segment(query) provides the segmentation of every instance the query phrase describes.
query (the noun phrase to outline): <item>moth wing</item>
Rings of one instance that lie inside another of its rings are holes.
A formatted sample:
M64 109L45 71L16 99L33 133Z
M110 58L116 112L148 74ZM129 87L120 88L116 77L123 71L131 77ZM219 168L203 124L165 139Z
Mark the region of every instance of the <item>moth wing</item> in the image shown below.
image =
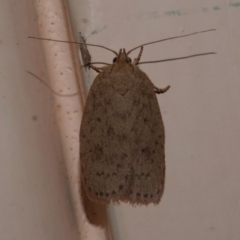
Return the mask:
M161 115L153 85L145 73L136 68L133 72L133 67L125 67L123 72L119 69L115 68L118 75L113 78L112 71L104 71L97 76L89 92L81 124L80 139L80 155L83 185L89 198L93 200L108 203L111 201L115 202L122 201L128 202L135 205L140 204L159 203L164 190L165 170L164 139L164 129Z
M80 137L80 158L83 184L89 198L95 201L106 203L113 201L118 202L129 188L132 173L131 162L130 164L131 158L129 151L129 144L126 142L124 137L130 133L125 129L121 129L121 124L118 124L119 119L119 115L121 115L121 106L123 106L122 99L125 98L121 95L113 88L112 83L113 79L109 71L106 70L97 76L92 85L89 92L86 103L81 124Z
M129 194L125 201L135 204L146 204L153 203L158 204L164 191L165 173L165 149L164 151L165 138L164 127L158 101L152 83L146 74L139 69L136 73L138 79L138 83L136 87L139 97L138 106L136 106L135 120L132 126L132 130L134 133L134 140L132 144L132 153L133 175Z

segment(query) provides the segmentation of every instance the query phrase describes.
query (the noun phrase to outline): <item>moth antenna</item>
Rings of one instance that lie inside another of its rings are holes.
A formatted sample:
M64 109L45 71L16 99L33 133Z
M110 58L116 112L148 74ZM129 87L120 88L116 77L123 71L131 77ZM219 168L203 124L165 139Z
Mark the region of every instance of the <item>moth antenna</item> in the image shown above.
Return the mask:
M143 44L140 45L128 51L127 54L128 55L133 51L140 47L152 44L165 41L168 40L178 38L185 37L197 34L211 31L215 31L217 29L210 29L208 30L200 31L184 35L173 37L163 39L151 42L150 42Z
M58 40L45 38L39 38L31 36L28 37L28 38L41 40L45 40L58 42L67 43L71 43L81 45L91 46L98 47L108 50L112 52L117 56L118 56L118 53L115 51L109 48L105 47L101 45L89 44L77 42L71 41Z
M151 61L142 62L138 63L138 65L141 64L151 63L164 62L178 60L190 58L195 57L207 55L218 54L215 52L211 52L207 53L204 53L191 55L183 57L175 58L165 59L161 60Z
M75 93L71 94L61 94L53 90L46 82L36 75L29 71L26 71L27 73L35 77L36 78L47 87L50 91L59 96L70 97L74 96L80 93L79 92L79 91Z

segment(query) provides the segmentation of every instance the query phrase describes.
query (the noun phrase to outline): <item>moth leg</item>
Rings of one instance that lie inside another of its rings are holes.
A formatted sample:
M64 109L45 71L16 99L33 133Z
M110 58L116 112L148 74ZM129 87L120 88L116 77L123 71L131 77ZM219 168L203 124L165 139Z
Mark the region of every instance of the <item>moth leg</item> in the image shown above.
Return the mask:
M143 51L143 47L142 45L138 56L138 57L134 59L133 64L134 65L138 65L139 62Z
M168 86L162 89L158 88L155 86L154 85L154 90L156 94L164 93L169 90L170 86L168 84Z
M104 67L101 68L100 66L100 68L96 67L91 64L89 64L89 68L91 68L96 71L96 72L101 73Z

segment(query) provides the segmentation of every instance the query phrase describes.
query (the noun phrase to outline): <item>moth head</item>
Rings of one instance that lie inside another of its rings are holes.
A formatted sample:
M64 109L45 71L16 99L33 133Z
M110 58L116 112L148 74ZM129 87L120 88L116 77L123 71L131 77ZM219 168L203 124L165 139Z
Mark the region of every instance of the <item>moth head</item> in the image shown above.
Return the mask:
M119 54L118 52L117 58L116 56L113 60L113 63L120 62L130 63L132 62L131 58L129 58L125 50L126 49L120 49Z

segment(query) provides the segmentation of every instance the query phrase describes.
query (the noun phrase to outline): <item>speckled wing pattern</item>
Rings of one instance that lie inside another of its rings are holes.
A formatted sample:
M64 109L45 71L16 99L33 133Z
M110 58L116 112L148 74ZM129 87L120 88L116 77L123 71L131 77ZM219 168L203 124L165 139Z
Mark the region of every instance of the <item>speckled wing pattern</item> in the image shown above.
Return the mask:
M109 66L96 77L88 95L82 119L80 134L80 151L81 171L83 184L88 197L92 200L104 203L124 201L134 205L146 205L150 203L158 204L163 193L165 177L164 127L156 95L154 91L154 87L147 75L136 66L130 63L117 63Z

